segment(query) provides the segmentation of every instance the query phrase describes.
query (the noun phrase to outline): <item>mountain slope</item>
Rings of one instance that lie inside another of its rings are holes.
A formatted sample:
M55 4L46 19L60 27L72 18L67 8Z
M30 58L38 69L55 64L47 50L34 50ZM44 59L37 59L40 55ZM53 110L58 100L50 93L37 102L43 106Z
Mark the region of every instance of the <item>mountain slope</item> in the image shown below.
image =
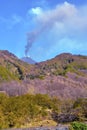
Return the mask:
M60 98L71 98L86 97L87 95L87 57L85 56L77 55L73 55L68 53L64 53L59 55L52 59L48 60L44 62L36 63L35 65L31 65L24 62L20 60L15 56L11 53L7 51L0 51L0 91L2 91L7 93L10 95L19 95L27 93L33 93L31 94L39 93L48 94L52 96L56 96Z
M0 51L0 81L5 81L6 79L6 81L10 80L19 79L19 80L23 79L24 75L29 71L30 66L20 60L14 55L6 50L4 51Z
M81 76L82 75L87 76L86 73L87 75L86 71L87 73L87 57L85 56L77 55L73 55L68 53L64 53L62 54L61 54L50 60L48 60L44 62L38 63L34 66L33 67L32 71L31 72L33 76L36 75L42 75L44 76L51 75L49 76L53 75L57 75L55 76L59 75L64 76L68 73L67 72L77 73L76 74Z

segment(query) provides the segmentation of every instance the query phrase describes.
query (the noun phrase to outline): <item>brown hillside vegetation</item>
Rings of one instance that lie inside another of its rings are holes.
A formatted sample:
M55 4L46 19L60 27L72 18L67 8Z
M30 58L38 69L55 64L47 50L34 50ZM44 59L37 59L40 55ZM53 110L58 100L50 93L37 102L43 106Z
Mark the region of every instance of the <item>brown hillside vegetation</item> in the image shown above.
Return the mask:
M0 51L0 90L1 92L5 92L10 95L19 95L27 93L35 94L37 93L48 94L52 96L56 96L60 98L71 98L86 97L87 95L87 57L85 56L77 55L73 55L68 53L64 53L59 55L54 58L53 59L38 63L34 64L36 65L31 65L24 62L18 59L16 56L11 53L7 51Z

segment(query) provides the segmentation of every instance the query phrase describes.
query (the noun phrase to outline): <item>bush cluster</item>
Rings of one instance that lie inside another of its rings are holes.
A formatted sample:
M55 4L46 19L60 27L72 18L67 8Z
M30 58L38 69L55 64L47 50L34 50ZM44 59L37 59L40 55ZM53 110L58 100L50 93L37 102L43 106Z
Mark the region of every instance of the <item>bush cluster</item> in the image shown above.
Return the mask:
M57 106L55 104L57 103L54 103L53 99L52 99L47 95L35 94L37 95L30 95L28 94L20 96L13 97L9 97L6 95L2 93L0 95L0 128L6 128L17 127L26 126L27 123L31 123L32 121L36 119L37 120L42 120L49 117L49 115L50 111L57 110Z
M21 128L21 126L25 126L26 128L26 124L32 123L34 121L39 121L47 119L50 119L55 121L58 123L63 123L75 121L83 121L87 120L87 112L86 110L87 106L87 102L86 98L84 99L78 99L75 101L70 100L68 101L62 101L55 97L51 97L45 94L46 95L39 94L33 95L29 94L18 96L14 96L10 97L7 95L3 93L0 93L0 129L3 128Z

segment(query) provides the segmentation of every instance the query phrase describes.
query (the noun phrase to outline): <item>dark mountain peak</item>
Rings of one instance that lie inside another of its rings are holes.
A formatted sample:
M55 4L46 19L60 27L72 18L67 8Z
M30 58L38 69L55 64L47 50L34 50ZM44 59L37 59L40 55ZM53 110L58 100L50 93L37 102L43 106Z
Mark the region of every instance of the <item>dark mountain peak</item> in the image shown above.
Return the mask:
M32 58L28 57L22 57L21 60L27 63L31 64L35 64L36 63Z

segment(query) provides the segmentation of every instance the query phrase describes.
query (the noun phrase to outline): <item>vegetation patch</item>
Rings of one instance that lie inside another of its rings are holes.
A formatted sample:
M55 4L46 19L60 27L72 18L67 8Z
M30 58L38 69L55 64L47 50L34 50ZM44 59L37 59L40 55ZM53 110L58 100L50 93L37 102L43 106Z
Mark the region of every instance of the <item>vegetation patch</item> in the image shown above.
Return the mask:
M83 102L85 101L83 100L82 99L80 103L79 100L79 99L75 101L71 102L69 101L67 105L67 101L61 101L58 99L54 97L50 97L47 95L38 94L34 95L30 94L22 95L23 96L10 97L2 93L0 93L0 128L17 128L39 126L43 125L44 126L51 126L51 125L55 126L56 124L63 123L67 123L75 121L80 121L83 116L84 121L86 121L87 120L86 109L87 102ZM77 126L77 124L72 124L72 126L73 128ZM79 111L77 111L78 103L79 102L79 107L80 105ZM84 107L84 109L82 108ZM83 109L83 112L82 110Z
M87 130L87 124L82 123L78 122L74 122L70 124L72 125L71 126L70 130Z

